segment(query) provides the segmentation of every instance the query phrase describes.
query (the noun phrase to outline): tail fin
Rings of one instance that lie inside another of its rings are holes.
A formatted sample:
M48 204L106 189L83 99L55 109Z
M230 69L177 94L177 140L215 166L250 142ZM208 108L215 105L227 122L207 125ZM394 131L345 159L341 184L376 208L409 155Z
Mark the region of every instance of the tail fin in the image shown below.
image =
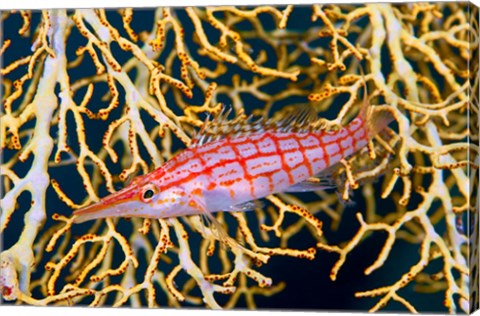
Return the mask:
M369 137L371 137L371 138L375 136L386 128L394 119L393 115L388 111L376 111L370 110L368 114L367 115L367 124L369 133Z
M368 133L369 139L372 138L388 126L394 119L393 115L388 111L375 111L374 107L370 105L365 77L362 69L361 68L362 79L364 82L364 95L363 102L361 110L359 114L359 118L364 122L365 122L368 129Z

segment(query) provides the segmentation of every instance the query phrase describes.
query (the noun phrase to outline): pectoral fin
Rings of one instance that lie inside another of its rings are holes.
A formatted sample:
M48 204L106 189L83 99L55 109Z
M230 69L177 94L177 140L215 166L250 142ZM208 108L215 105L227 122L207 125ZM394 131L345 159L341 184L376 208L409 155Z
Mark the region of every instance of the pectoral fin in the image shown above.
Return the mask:
M248 211L252 210L256 208L263 208L264 206L264 204L260 201L256 200L254 201L250 201L240 204L232 206L225 210L227 211L231 211L235 212L240 211Z
M198 210L200 215L206 220L206 225L210 230L222 244L227 245L231 247L240 246L235 240L230 237L224 227L208 209L203 199L199 198L193 198L189 201L189 205Z

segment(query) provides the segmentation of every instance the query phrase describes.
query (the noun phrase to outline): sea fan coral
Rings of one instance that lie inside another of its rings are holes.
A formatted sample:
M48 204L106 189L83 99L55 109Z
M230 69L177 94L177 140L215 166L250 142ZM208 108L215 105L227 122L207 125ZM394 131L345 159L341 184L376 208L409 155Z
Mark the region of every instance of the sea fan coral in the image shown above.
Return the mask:
M467 3L395 4L231 7L227 6L147 9L2 11L3 39L1 43L3 104L0 123L2 197L0 218L2 237L0 286L5 301L36 305L144 306L155 307L205 306L211 308L312 308L468 312L478 308L478 263L478 253L472 247L478 239L477 169L478 161L478 10ZM378 113L391 115L395 120L359 153L345 159L332 173L337 189L295 194L270 195L252 212L220 212L214 216L240 247L221 244L218 233L199 216L164 219L108 219L74 225L71 212L120 189L136 175L148 173L188 146L208 115L215 115L225 106L232 107L232 125L250 115L267 118L282 118L294 108L311 107L322 117L315 123L333 131L348 123L359 111L364 97Z

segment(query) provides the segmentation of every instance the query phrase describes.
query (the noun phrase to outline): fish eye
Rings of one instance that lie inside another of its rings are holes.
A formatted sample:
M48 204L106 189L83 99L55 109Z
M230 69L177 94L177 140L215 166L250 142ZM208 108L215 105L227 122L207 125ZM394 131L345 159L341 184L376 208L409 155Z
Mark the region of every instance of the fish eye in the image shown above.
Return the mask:
M158 190L155 185L151 184L148 184L144 189L142 193L141 194L142 200L146 202L151 200L155 195L158 191Z
M154 195L154 191L151 189L147 189L144 193L143 195L144 199L148 199L150 198Z

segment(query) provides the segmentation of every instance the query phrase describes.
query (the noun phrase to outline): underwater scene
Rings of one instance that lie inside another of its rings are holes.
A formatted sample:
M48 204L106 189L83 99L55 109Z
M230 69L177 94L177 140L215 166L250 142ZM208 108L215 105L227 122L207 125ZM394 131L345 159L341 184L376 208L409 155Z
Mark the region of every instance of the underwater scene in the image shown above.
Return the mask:
M1 224L0 283L1 303L7 305L282 310L315 310L467 314L478 308L478 41L478 8L466 2L390 3L133 8L21 10L1 11L1 110L0 127L1 161Z

